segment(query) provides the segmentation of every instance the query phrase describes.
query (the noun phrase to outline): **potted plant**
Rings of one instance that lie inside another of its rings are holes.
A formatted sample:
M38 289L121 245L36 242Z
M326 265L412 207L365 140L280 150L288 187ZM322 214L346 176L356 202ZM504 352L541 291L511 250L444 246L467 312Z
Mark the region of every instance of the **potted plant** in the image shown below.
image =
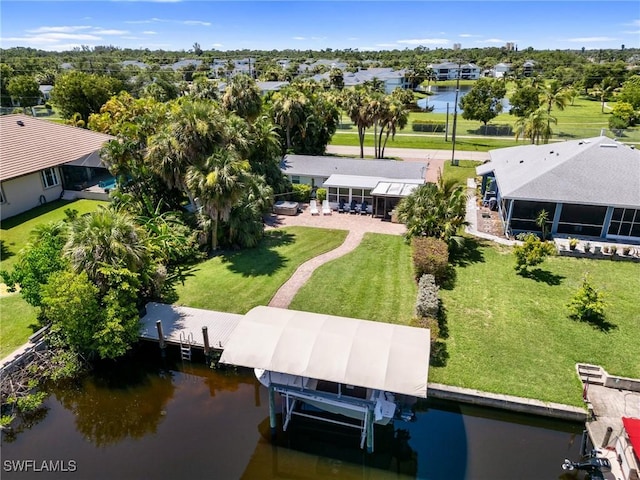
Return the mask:
M627 246L626 246L622 248L623 255L628 256L629 256L631 251L631 247Z
M579 242L578 239L574 238L570 238L568 239L569 243L569 249L573 251L574 250L575 250Z
M584 251L585 253L589 253L591 250L591 246L590 242L586 242L584 245Z
M616 245L612 245L610 248L610 251L612 255L616 255L617 251L617 247Z
M602 250L603 250L603 253L608 254L609 252L609 246L604 246Z
M599 254L601 253L601 249L602 247L598 245L594 247L594 254Z

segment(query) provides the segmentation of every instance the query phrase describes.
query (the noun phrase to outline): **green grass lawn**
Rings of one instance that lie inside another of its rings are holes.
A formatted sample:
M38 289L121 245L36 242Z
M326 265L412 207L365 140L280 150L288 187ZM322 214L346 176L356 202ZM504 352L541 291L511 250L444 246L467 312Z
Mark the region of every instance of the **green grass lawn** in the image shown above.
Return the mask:
M28 341L28 337L38 329L37 322L37 309L26 303L18 293L0 297L0 358L3 358Z
M176 303L184 306L236 313L245 313L255 306L267 304L282 284L291 276L298 266L307 260L339 246L346 239L347 231L304 227L287 227L289 228L267 231L265 239L259 247L235 252L227 252L199 264L193 271L193 275L177 288L178 299Z
M445 162L444 167L444 176L445 180L451 179L455 179L456 183L466 185L467 179L476 177L475 167L481 164L481 162L466 160L460 160L458 166L451 165L451 162Z
M31 231L37 226L43 224L64 219L65 215L64 211L69 208L77 210L79 215L96 210L98 205L107 205L109 202L104 202L92 200L81 199L73 201L66 201L60 200L43 205L3 221L0 227L1 254L0 265L0 269L10 270L17 258L17 253L28 243Z
M580 384L575 372L575 362L584 362L602 365L611 374L640 378L640 357L637 352L640 341L640 309L636 300L640 287L640 265L635 263L558 257L549 258L541 266L542 274L538 280L517 276L513 267L515 262L510 248L484 245L476 251L481 259L456 268L457 278L453 290L440 290L446 312L448 336L445 341L448 358L444 367L431 366L430 381L575 405L582 405ZM585 272L589 272L593 283L605 292L609 305L606 311L611 330L605 332L585 323L577 322L568 318L566 305L579 286Z
M413 280L410 248L400 236L367 233L357 249L318 268L294 298L290 308L300 310L393 323L408 324L412 317L418 288Z

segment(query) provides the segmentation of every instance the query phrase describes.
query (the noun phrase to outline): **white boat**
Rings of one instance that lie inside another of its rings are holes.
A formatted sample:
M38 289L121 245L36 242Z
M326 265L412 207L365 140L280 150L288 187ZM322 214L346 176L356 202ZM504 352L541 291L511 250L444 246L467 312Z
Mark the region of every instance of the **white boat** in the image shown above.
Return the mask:
M394 419L396 412L396 401L393 393L373 389L322 381L316 379L269 371L261 369L254 369L257 378L261 384L267 387L272 385L276 391L285 397L287 412L293 409L293 405L289 406L289 397L330 413L337 414L361 421L366 421L368 413L373 409L373 424L386 425Z

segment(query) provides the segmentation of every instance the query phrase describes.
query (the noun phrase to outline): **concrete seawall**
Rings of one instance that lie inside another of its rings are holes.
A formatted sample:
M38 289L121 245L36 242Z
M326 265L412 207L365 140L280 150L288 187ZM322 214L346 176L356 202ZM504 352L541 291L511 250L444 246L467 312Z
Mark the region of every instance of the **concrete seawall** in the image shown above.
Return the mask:
M587 410L578 407L550 402L544 402L537 400L507 395L484 392L476 390L433 383L428 383L427 393L429 397L494 408L510 411L584 423L587 419Z

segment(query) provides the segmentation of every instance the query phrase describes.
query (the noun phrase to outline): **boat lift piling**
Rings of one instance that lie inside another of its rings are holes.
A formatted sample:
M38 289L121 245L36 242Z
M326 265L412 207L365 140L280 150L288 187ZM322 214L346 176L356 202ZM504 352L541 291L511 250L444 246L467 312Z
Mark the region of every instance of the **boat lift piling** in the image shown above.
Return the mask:
M161 320L157 320L156 323L156 329L157 327L159 345L161 352L161 356L165 358L166 352L166 346L164 334Z
M208 366L210 363L210 348L208 332L208 327L203 325L202 330L204 345L204 352L207 364Z
M270 385L268 389L269 401L269 414L270 424L271 438L274 439L276 438L277 428L277 421L275 403L275 389L273 385Z

